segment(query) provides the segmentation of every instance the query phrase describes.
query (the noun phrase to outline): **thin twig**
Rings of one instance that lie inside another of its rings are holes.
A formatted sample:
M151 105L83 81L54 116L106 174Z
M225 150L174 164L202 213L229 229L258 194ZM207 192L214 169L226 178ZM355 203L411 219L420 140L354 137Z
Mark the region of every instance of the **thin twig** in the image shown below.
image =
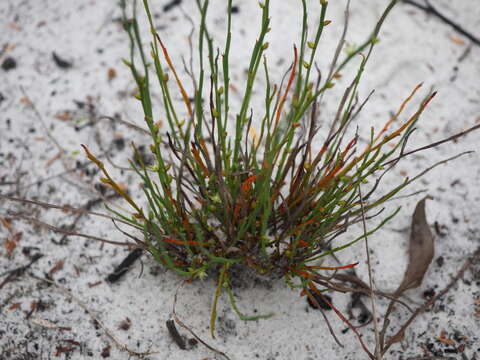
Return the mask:
M195 332L179 319L176 313L176 306L178 293L182 286L186 284L188 280L185 280L180 283L175 292L172 310L172 314L174 319L177 324L186 330L197 340L210 350L224 357L228 360L231 360L225 353L219 350L218 350L211 346L199 337Z
M467 135L467 134L480 128L480 124L478 124L468 129L461 132L453 135L447 138L430 144L410 151L402 153L400 156L383 164L383 166L388 165L391 163L397 162L398 160L414 153L432 148L434 148L444 143L456 140L460 137Z
M40 254L36 254L31 260L28 264L21 266L11 270L9 270L1 274L0 273L0 277L1 277L8 274L8 275L2 283L0 283L0 291L7 283L12 281L20 276L37 261L44 255Z
M414 311L414 312L410 317L395 334L388 339L385 346L382 350L382 354L386 353L390 347L392 345L397 342L404 337L405 330L406 330L418 315L424 312L431 306L440 298L449 292L454 285L462 278L465 272L469 269L476 259L480 257L480 248L478 248L473 254L466 259L463 265L459 270L455 276L448 284L448 285L437 294Z
M308 298L313 304L317 309L319 309L323 318L331 335L335 341L340 347L344 348L344 346L340 341L336 335L330 322L327 317L322 308L315 297L313 296L309 290L305 289L305 292Z
M367 263L369 283L370 296L372 311L373 321L375 336L375 348L374 352L376 360L382 360L382 357L380 343L380 336L377 316L377 312L375 300L375 295L373 285L373 279L371 263L369 247L367 232L367 227L366 223L364 205L360 183L359 181L358 186L358 190L360 202L363 231L365 238L365 250L367 259ZM356 165L357 170L358 172L358 165ZM357 129L357 137L358 135L358 127Z
M413 6L420 9L424 11L428 14L430 14L438 18L445 23L451 26L454 30L463 35L476 44L480 46L480 39L476 37L461 26L448 18L444 15L439 12L428 0L425 0L425 5L420 4L412 0L403 0L403 3Z
M102 213L87 210L84 208L76 208L69 205L60 205L52 204L36 200L24 199L0 194L0 199L4 199L16 202L30 204L42 207L48 209L55 209L76 214L87 214L96 216L116 221L128 225L137 229L143 231L143 228L134 226L133 224L122 219L112 217L112 216Z
M120 196L119 195L115 193L106 197L105 199L101 198L92 199L86 202L85 206L81 206L81 208L87 211L89 211L95 206L101 203L103 202L101 201L113 199ZM76 226L81 219L86 213L82 212L84 213L77 213L72 223L65 228L72 230L73 231L76 227ZM68 240L68 234L64 234L60 240L58 242L54 240L51 240L55 243L59 245L63 245L67 244Z
M121 246L134 247L138 247L138 245L130 242L119 242L106 239L91 235L76 232L72 230L68 230L59 228L32 217L27 216L17 212L10 211L6 212L11 216L25 220L34 224L39 225L48 229L52 231L70 236L76 236L91 239L105 243Z
M117 346L120 350L128 352L132 356L139 356L137 357L159 353L159 351L137 352L129 348L126 344L122 342L115 336L111 330L107 328L103 322L90 310L86 304L72 294L68 289L63 286L52 280L40 277L30 274L30 278L31 277L37 280L43 281L55 286L59 290L70 299L75 301L82 309L90 315L90 316L107 335Z

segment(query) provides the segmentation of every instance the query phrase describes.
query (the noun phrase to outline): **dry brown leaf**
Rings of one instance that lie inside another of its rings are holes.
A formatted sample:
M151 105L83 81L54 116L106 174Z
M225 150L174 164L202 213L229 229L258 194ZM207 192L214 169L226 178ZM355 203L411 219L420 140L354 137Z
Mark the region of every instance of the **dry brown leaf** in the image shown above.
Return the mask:
M10 28L15 30L17 31L21 31L22 29L20 25L16 23L10 23L9 26Z
M21 304L22 303L16 303L12 304L9 308L9 310L14 310L20 308Z
M97 286L101 284L102 284L103 281L96 281L98 282L90 283L91 282L87 283L87 284L89 288L92 288Z
M4 243L4 246L7 252L7 257L11 257L17 245L16 241L8 240Z
M25 96L20 98L20 103L24 104L25 105L32 105L32 103L30 99L27 97Z
M63 269L64 264L64 260L62 259L58 261L57 261L55 265L48 271L49 275L52 275L57 272Z
M454 340L448 338L448 333L444 330L442 330L440 336L436 339L439 341L444 344L451 346L455 346L456 344Z
M431 231L426 219L425 202L430 197L426 197L419 201L415 209L412 219L411 233L409 245L409 262L402 282L395 293L399 295L405 291L420 286L423 279L434 256L434 239Z
M72 118L71 114L67 111L66 112L60 113L55 115L54 117L57 119L64 121L68 121L72 120Z
M8 218L0 218L0 224L4 226L9 232L12 232L12 228L11 223L12 223L12 219Z
M58 345L57 347L56 345L56 351L55 356L60 358L61 354L67 354L75 350L75 348L73 347L67 347Z
M10 52L14 50L17 46L17 44L8 44L8 42L5 46L4 50L5 54L6 52Z
M454 35L450 35L450 40L454 43L460 45L465 45L465 41L461 38L459 37Z
M116 79L117 74L115 69L113 68L109 68L108 71L107 77L108 75L108 81L110 81L114 79L115 77Z
M130 319L127 316L125 319L121 321L118 327L118 329L125 330L123 331L128 331L130 328L132 323Z
M4 244L4 246L7 252L7 257L11 257L13 253L13 252L17 246L17 245L23 234L22 232L18 232L13 235L9 237L9 238Z
M451 346L455 346L456 344L454 340L446 338L443 338L439 337L438 339L441 343Z

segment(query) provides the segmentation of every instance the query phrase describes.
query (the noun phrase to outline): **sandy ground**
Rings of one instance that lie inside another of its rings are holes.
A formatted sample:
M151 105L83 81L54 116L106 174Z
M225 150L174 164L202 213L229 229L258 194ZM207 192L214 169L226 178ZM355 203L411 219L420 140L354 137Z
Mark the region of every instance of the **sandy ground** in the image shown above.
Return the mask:
M80 207L99 198L99 174L87 164L79 144L86 144L96 153L110 152L113 163L126 167L131 156L129 142L148 147L148 137L118 122L100 118L105 115L143 125L138 104L130 98L135 87L121 59L128 56L128 42L119 22L120 11L115 1L84 0L55 2L46 0L0 1L0 194ZM139 352L153 351L148 359L203 359L223 358L197 343L191 350L181 350L169 335L165 323L171 316L173 296L181 279L165 270L145 256L119 281L112 285L103 280L129 253L124 249L76 237L63 238L38 225L28 224L9 214L12 210L56 226L69 226L75 220L73 215L0 199L0 359L101 358L126 359L132 357L108 336L105 328L130 349ZM440 140L480 122L480 47L458 33L449 26L411 6L400 3L388 19L359 91L363 98L374 88L375 94L358 121L363 136L368 136L369 128L384 123L417 83L424 82L422 93L407 111L411 112L432 87L439 93L423 116L410 146L416 147ZM336 345L319 311L310 308L306 301L282 282L250 281L237 291L239 305L245 313L276 313L271 319L245 323L237 318L224 297L219 303L218 339L209 338L209 314L215 283L209 279L184 286L178 295L177 314L206 341L233 359L367 359L352 332L331 312L325 312L344 347ZM478 151L439 167L414 184L404 195L423 189L435 199L427 203L427 216L435 237L436 255L421 287L407 293L413 308L446 286L465 261L480 245L480 174L479 157L480 131L430 151L417 154L400 164L385 184L386 189L436 162L467 150ZM385 358L398 359L437 356L461 360L480 358L480 266L477 260L458 283L427 312L419 316ZM410 220L415 205L422 195L395 200L387 211L402 205L400 214L370 241L376 287L383 291L395 291L406 267ZM298 43L300 1L273 1L269 56L273 78L277 84L290 63L293 43ZM158 30L175 60L189 55L187 37L191 27L184 13L197 17L193 0L164 11L165 0L153 3ZM256 1L238 2L238 11L234 16L234 44L232 56L232 83L242 89L249 47L255 40L260 12ZM369 34L386 1L353 1L348 44L358 44ZM437 1L434 6L477 36L480 30L480 6L471 0ZM327 29L318 60L321 66L327 65L342 28L344 0L331 3L327 18L335 20ZM85 216L78 221L76 230L117 241L127 240L108 220ZM215 39L223 41L225 3L221 0L212 1L209 26ZM340 254L343 263L359 261L358 274L366 280L365 252L361 244ZM142 195L133 173L125 170L111 169L139 200ZM350 295L332 294L334 305L346 313ZM371 350L374 346L374 332L371 326L358 329ZM397 329L409 315L401 308L392 318L391 330ZM33 277L48 277L71 291L76 301L56 287ZM326 114L330 114L341 92L336 92L323 104ZM13 276L7 272L36 260L23 275ZM340 91L347 85L350 74L347 70L337 85ZM380 321L388 303L378 299ZM346 234L339 242L347 242L354 235ZM99 203L94 203L92 210L103 211ZM312 14L312 22L318 21L318 14ZM182 328L181 334L191 338Z

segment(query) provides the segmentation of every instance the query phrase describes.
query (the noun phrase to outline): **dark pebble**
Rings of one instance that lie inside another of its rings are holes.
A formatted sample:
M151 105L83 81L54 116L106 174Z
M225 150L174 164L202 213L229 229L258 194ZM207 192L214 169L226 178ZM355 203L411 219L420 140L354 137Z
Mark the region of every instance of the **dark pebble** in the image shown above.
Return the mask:
M15 59L11 57L8 57L3 61L1 66L4 71L9 71L17 67L17 63Z
M182 0L172 0L164 6L163 9L164 12L167 12L171 10L175 7L181 4L182 2Z
M439 256L436 260L437 265L440 267L442 267L443 266L445 261L443 256Z
M123 150L125 147L125 141L123 137L118 137L113 140L113 141L116 148L119 151Z
M72 63L61 58L54 52L52 52L52 57L57 66L61 68L66 69L72 67L73 64Z
M430 289L429 289L423 292L423 296L425 299L429 299L433 298L436 294L435 290L432 288Z

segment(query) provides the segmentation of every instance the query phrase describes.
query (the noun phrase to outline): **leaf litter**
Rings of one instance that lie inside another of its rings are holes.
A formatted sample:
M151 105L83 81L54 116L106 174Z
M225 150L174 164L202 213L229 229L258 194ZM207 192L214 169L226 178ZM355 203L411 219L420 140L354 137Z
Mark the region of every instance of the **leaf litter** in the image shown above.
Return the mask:
M419 201L416 206L412 216L411 231L409 243L409 261L402 281L393 295L396 300L391 300L384 317L383 324L380 334L380 348L383 355L391 344L398 342L404 337L404 331L400 330L385 343L385 337L387 328L390 323L389 317L394 310L395 301L403 295L405 291L416 288L420 286L433 259L434 255L434 239L426 218L425 204L427 199L433 199L429 196L427 196Z
M434 257L434 238L426 219L425 203L427 199L432 199L428 196L419 201L414 211L412 219L411 232L409 243L409 261L403 280L395 292L396 295L400 296L407 290L419 287Z

